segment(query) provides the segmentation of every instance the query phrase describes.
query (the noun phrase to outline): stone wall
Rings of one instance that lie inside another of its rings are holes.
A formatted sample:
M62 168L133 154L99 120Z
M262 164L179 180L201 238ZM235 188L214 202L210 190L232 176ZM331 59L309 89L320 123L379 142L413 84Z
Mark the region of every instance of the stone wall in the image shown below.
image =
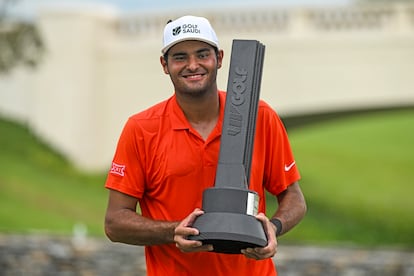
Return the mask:
M94 275L104 276L108 275L145 275L145 261L143 255L143 248L139 247L112 243L105 239L101 239L81 237L75 238L38 235L0 235L0 275L9 276L31 275L36 276L63 276L81 275L85 276ZM414 275L414 251L374 249L370 250L358 247L344 247L340 248L309 246L292 246L281 244L278 249L278 253L274 258L280 276L325 275L356 276L409 276Z

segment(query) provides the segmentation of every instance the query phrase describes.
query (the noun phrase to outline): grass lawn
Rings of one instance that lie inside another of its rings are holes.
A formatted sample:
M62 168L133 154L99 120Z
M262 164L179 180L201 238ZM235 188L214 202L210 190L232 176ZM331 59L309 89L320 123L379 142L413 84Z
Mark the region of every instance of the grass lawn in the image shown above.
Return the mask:
M414 177L414 110L407 110L361 115L324 122L293 129L289 131L291 142L302 176L301 185L308 203L308 214L299 226L281 238L281 243L335 243L339 242L354 243L370 246L380 245L414 247L414 202L411 198L414 193L412 181ZM70 234L75 223L82 223L88 227L89 234L99 236L103 235L102 225L107 193L103 186L105 175L90 175L77 172L65 160L39 141L25 128L9 122L0 120L0 232L26 232L41 231L53 233ZM269 214L277 207L274 200L268 203Z
M372 246L383 245L395 245L414 248L414 201L412 197L414 193L414 110L377 113L362 115L316 124L306 127L294 129L288 133L302 176L301 186L308 202L308 214L298 227L282 238L291 242L316 242L320 243L337 242L350 242Z
M78 223L84 224L91 235L103 235L103 218L106 201L106 192L103 188L104 175L88 175L77 172L62 158L36 139L29 133L27 129L6 121L0 121L0 232L29 232L36 231L63 234L71 233L74 225Z

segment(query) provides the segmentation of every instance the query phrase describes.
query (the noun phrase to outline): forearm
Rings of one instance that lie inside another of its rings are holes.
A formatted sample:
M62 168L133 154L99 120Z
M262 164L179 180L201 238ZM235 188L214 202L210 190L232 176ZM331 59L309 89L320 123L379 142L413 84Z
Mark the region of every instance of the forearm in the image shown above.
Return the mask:
M282 232L278 235L282 235L290 230L301 221L305 214L307 209L305 200L298 183L296 182L288 187L288 189L278 196L278 208L272 218L275 218L279 219L282 225Z
M114 211L113 213L107 213L105 220L105 230L106 234L111 241L125 243L133 245L152 245L172 243L174 242L174 230L178 223L178 222L157 221L146 218L136 213L135 211L126 209Z

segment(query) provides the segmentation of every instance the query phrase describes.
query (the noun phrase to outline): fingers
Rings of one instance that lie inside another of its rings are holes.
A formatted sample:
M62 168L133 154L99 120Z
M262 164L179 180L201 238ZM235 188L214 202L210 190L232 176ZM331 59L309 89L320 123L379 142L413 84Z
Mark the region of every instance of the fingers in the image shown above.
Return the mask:
M204 212L197 208L188 216L182 221L179 224L175 229L174 234L174 239L177 248L184 252L194 252L209 251L213 250L212 245L203 245L201 241L187 239L188 236L194 236L199 235L198 229L191 227L198 216L202 215Z
M192 226L197 217L203 214L205 212L198 208L196 208L193 212L182 221L179 226L190 227Z
M245 255L248 259L249 258L257 260L261 260L273 257L276 253L277 251L277 242L275 232L275 230L268 218L262 213L261 213L256 216L256 217L262 224L266 235L268 240L268 244L264 247L248 248L241 251L241 253Z
M190 236L195 236L199 235L198 229L192 227L193 223L194 223L198 216L199 216L205 213L197 208L183 220L179 223L174 232L174 240L178 249L183 252L190 252L213 251L213 245L203 245L202 241L192 240L187 239ZM248 248L241 250L241 253L245 255L248 259L249 258L257 260L261 260L273 257L276 253L277 249L277 242L275 232L275 228L269 220L263 213L259 213L256 217L262 224L268 241L267 245L264 247Z
M200 241L186 240L185 239L176 242L176 246L180 251L185 253L196 252L211 251L213 250L213 246L208 244L204 245Z

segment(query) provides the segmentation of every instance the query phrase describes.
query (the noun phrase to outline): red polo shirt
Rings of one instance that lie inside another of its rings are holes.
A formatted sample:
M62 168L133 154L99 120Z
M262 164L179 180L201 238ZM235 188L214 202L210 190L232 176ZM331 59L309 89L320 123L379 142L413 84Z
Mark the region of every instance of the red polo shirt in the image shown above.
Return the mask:
M202 206L202 194L205 189L214 185L215 175L218 159L225 100L226 94L220 90L220 116L217 124L206 141L189 124L177 102L175 96L129 118L121 134L113 161L112 168L107 178L106 187L138 198L142 215L155 220L180 221L196 208ZM265 102L260 101L259 106L249 188L256 191L260 195L259 212L265 212L265 189L276 196L300 178L284 127L276 113ZM271 259L260 261L248 259L242 255L222 254L208 252L198 253L182 253L172 244L167 245L145 247L148 275L275 275L274 265Z

